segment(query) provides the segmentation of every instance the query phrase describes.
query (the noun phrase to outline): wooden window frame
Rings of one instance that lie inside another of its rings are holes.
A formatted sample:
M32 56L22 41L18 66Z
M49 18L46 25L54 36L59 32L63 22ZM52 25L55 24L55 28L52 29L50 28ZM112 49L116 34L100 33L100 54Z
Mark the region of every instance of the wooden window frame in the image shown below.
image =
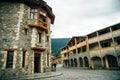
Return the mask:
M32 19L35 20L33 19L37 20L38 18L38 12L39 12L38 8L34 8L34 7L30 9L30 19ZM36 9L38 11L35 11ZM32 11L33 9L34 11Z

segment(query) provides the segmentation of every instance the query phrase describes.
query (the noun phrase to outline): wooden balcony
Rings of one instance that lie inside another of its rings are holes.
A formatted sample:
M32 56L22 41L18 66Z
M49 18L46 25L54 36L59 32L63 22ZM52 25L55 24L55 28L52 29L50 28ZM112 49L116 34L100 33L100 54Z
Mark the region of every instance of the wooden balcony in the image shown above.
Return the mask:
M93 37L93 38L88 39L88 43L90 44L93 43L98 42L98 38L97 37Z
M42 29L46 31L48 30L47 25L48 24L40 20L36 21L38 20L34 21L36 20L33 21L31 19L28 25L28 26L37 27Z
M120 30L115 30L117 31L113 31L113 37L117 37L120 36Z
M86 45L87 44L86 41L82 41L84 42L79 42L81 43L77 44L77 47L81 47Z
M99 41L108 40L106 39L111 39L112 37L112 33L111 32L101 35L99 35L98 39L99 37Z
M73 50L77 48L76 47L75 45L71 47L69 47L69 50Z
M63 50L65 51L61 51L61 54L67 53L67 50Z

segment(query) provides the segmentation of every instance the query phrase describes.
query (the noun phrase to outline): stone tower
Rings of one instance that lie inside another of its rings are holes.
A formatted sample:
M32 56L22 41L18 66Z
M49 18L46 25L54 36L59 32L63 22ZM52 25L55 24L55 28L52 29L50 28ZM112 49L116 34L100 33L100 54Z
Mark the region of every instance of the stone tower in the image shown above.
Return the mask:
M16 76L28 74L39 73L50 71L50 67L51 63L50 64L51 48L50 29L50 25L54 23L54 19L55 17L52 11L51 7L50 7L42 0L1 0L0 3L0 77L12 76L12 75Z

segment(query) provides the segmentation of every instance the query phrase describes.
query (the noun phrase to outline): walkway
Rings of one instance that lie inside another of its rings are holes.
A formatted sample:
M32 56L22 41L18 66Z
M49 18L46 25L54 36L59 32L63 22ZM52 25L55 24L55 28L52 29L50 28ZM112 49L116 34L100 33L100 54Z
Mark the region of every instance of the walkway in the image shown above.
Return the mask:
M46 80L120 80L120 71L114 70L82 70L79 68L63 68L59 66L57 69L57 72L62 72L63 74L64 75L49 78L43 79Z

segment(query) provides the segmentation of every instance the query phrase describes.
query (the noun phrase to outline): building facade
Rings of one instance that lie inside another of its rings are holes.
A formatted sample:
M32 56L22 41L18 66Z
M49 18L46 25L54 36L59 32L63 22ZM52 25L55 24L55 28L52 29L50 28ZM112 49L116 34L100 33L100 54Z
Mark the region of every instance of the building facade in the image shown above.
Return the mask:
M52 11L51 7L50 7L42 0L1 0L0 3L0 77L5 77L14 75L15 76L23 75L27 74L42 73L48 71L50 71L50 67L51 63L50 64L51 52L51 42L50 33L51 33L50 29L50 25L54 23L54 19L55 17Z
M120 24L116 24L111 26L94 32L85 36L79 37L80 36L74 37L71 38L71 39L65 47L61 48L61 53L63 65L65 67L78 67L87 68L98 69L103 68L101 69L106 68L104 69L119 68L120 66Z

